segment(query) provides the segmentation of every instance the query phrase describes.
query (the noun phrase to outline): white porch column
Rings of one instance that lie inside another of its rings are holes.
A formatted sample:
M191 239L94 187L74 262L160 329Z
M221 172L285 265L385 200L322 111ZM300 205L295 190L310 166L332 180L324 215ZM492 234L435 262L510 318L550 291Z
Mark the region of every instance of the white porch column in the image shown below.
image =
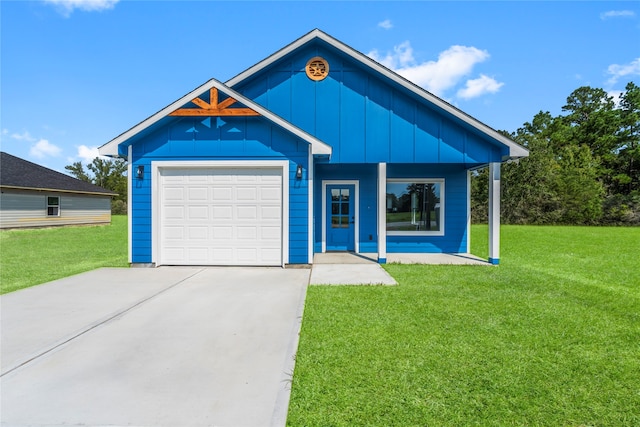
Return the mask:
M467 199L467 223L466 230L467 238L466 253L469 254L471 253L471 180L472 172L469 170L467 170L467 196L466 201Z
M307 181L308 193L308 263L313 265L314 251L314 200L313 196L315 191L314 184L314 161L311 144L309 144L308 153Z
M495 265L499 264L500 250L500 168L501 164L493 162L489 164L489 207L488 211L489 233L489 262Z
M378 163L378 196L377 200L378 210L378 262L382 264L386 263L387 254L386 249L386 180L387 172L386 174L387 164L385 163Z

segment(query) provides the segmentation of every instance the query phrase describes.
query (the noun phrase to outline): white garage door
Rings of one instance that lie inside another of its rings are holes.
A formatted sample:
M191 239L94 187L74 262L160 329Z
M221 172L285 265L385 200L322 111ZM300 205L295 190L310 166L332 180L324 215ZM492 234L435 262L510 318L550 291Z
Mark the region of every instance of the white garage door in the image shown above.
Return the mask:
M277 266L282 265L282 168L257 168L177 169L160 169L160 243L159 252L160 264L173 265L246 265Z

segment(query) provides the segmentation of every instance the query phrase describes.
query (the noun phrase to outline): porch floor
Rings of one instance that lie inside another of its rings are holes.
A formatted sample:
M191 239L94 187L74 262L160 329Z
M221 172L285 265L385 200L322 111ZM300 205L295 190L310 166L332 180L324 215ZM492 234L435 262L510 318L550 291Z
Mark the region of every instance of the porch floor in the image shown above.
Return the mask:
M483 265L488 266L492 265L488 261L471 254L463 253L451 253L447 254L437 253L387 253L387 263L412 264L451 265ZM377 253L362 253L358 254L350 252L327 252L325 253L316 253L313 260L314 264L362 264L377 263Z

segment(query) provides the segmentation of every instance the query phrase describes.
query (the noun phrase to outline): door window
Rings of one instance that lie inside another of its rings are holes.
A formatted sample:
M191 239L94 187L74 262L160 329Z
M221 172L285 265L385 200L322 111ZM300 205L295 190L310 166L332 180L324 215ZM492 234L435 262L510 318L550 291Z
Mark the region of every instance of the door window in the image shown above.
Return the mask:
M335 188L331 190L331 228L349 228L349 213L350 189L346 188Z

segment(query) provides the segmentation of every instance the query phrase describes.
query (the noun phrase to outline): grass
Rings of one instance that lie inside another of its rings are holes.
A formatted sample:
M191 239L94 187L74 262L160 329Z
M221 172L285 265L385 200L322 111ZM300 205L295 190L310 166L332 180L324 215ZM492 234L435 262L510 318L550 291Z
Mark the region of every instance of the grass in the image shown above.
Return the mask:
M637 256L640 252L640 228L535 227L503 226L501 267L388 265L384 267L400 282L396 287L341 287L317 286L309 287L293 381L288 426L640 426L640 269ZM474 226L472 237L474 253L486 257L486 226Z
M112 216L112 225L80 226L19 230L5 230L0 232L0 293L6 293L98 268L107 266L116 267L127 266L127 216Z

